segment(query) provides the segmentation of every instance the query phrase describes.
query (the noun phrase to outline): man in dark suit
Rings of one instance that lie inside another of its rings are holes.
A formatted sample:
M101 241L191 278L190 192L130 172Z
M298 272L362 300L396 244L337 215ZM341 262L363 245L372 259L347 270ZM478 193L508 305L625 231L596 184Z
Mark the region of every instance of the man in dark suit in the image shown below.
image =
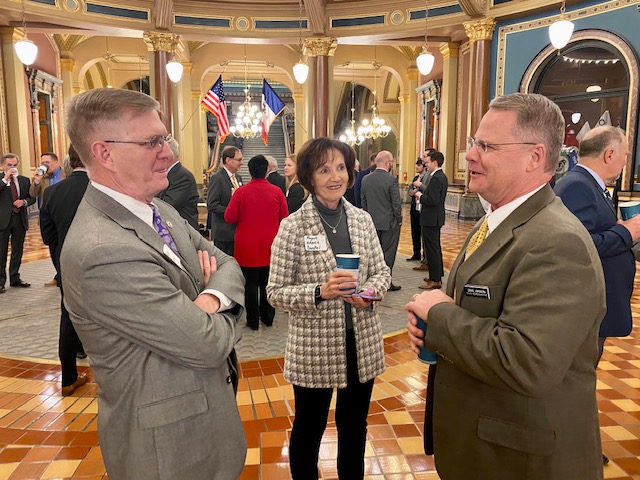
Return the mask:
M268 160L268 165L267 180L272 184L278 187L282 190L283 194L286 194L286 182L285 177L278 172L278 167L277 160L272 155L268 155L264 157Z
M11 152L1 156L0 165L5 173L0 184L0 265L1 269L0 278L0 294L5 292L7 258L9 241L11 241L11 256L9 270L10 286L27 288L31 285L20 278L19 270L21 263L26 232L29 228L27 211L28 207L35 202L35 198L29 195L30 183L28 178L18 174L19 157Z
M364 169L359 172L354 183L354 190L355 206L362 208L361 199L361 189L362 181L364 177L373 172L376 168L376 162L375 160L377 155L376 153L372 153L369 158L369 168Z
M402 221L402 206L399 191L399 186L397 178L389 173L393 162L393 155L388 151L381 151L375 158L377 168L369 175L363 178L361 192L361 200L362 208L370 214L374 223L384 255L385 262L389 267L391 272L395 262ZM392 283L388 290L397 292L401 287Z
M233 255L234 247L234 240L236 225L227 223L224 219L224 213L233 193L242 185L242 178L237 173L241 166L243 157L241 150L232 146L224 147L222 154L222 161L223 167L218 170L210 179L207 192L207 206L208 210L211 215L211 223L212 237L215 245L224 252L229 255Z
M45 190L43 194L43 205L40 211L40 228L43 242L57 252L55 258L59 258L65 238L89 183L87 172L75 149L70 145L69 152L69 166L73 171L69 177ZM64 303L64 294L61 281L57 281L61 292L61 311L59 345L59 357L61 364L62 376L61 380L62 388L62 396L69 396L88 381L86 373L77 374L76 355L84 352L82 344L74 328ZM60 262L53 262L57 272L56 278L60 279Z
M195 479L235 480L240 476L246 457L246 441L234 393L233 377L235 369L227 360L242 332L237 324L244 319L244 280L237 262L210 243L184 221L174 208L153 196L168 187L166 173L173 156L166 143L170 138L160 115L160 103L143 93L122 89L97 88L75 96L67 104L67 133L86 167L91 180L67 234L60 258L66 308L88 355L98 386L98 434L108 478L128 480Z
M415 193L419 190L414 184L414 182L419 181L423 174L425 169L422 158L417 158L415 169L416 174L413 178L408 188L408 193L411 198L410 214L411 226L411 233L413 249L413 255L406 260L409 261L417 261L422 259L422 240L420 222L420 211L416 209L416 203Z
M421 205L420 222L429 272L429 276L425 279L426 283L419 286L419 288L428 290L441 288L441 282L444 272L441 246L440 241L441 229L445 222L445 202L448 186L448 180L441 168L445 160L442 152L434 151L423 160L428 173L428 179L414 196Z
M619 222L612 200L606 186L615 183L627 162L629 152L628 141L623 131L616 127L602 126L593 129L586 134L580 143L579 163L558 182L554 189L565 205L582 223L591 235L601 260L605 278L607 311L600 326L598 342L599 352L598 361L602 354L606 337L619 337L629 335L633 325L630 304L636 267L632 246L640 237L640 216L636 216L628 220ZM608 458L603 456L604 464L608 463Z
M179 161L179 143L172 138L167 142L173 154L173 163L169 168L167 175L169 186L157 195L157 197L173 206L178 212L194 229L199 230L197 205L199 201L196 181L192 173L183 166Z
M498 480L602 480L603 474L596 394L597 335L605 309L604 278L594 243L578 219L571 214L549 186L557 165L564 135L565 121L559 107L542 95L516 93L493 99L465 153L470 176L469 189L484 198L491 206L486 216L474 227L453 264L445 293L437 289L423 292L405 307L409 313L408 328L414 353L423 345L439 356L437 365L430 367L427 400L432 399L433 423L425 422L425 440L432 436L436 467L441 478L449 480L487 479ZM416 315L428 323L426 335L416 327Z

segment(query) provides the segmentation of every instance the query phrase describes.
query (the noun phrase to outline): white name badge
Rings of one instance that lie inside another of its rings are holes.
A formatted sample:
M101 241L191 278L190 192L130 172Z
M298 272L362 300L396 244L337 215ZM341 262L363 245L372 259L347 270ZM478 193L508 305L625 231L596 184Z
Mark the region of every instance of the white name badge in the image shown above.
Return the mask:
M305 245L305 251L327 251L327 241L326 236L322 235L304 235Z
M181 261L180 259L173 251L169 246L165 244L163 247L163 253L168 257L178 266L182 269Z

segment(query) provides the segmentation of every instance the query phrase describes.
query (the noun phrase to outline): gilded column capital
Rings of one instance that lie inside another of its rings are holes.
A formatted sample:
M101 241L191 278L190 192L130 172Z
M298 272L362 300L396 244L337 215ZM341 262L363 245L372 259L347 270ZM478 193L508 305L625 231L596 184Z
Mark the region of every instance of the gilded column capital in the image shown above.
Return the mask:
M443 60L446 60L450 58L459 58L459 43L455 42L451 42L443 44L439 47L440 52L443 56Z
M398 100L401 105L409 103L410 99L410 95L408 94L402 94L398 96Z
M184 71L183 73L186 75L191 75L193 68L193 63L191 62L179 62L183 65Z
M74 68L75 64L75 60L72 58L60 58L60 62L61 70L64 72L72 72Z
M298 92L298 93L295 92L291 94L294 101L297 105L298 102L302 102L304 100L304 96L302 92Z
M409 81L418 81L419 76L419 72L417 68L418 67L408 67L406 71L406 74Z
M303 51L305 55L314 57L319 56L334 56L337 45L337 38L333 37L312 37L305 39Z
M485 18L481 20L469 22L463 22L465 32L470 41L473 42L480 40L491 40L496 24L495 18Z
M144 33L144 40L148 47L149 51L159 51L172 52L179 40L179 36L170 32L154 31L149 31Z

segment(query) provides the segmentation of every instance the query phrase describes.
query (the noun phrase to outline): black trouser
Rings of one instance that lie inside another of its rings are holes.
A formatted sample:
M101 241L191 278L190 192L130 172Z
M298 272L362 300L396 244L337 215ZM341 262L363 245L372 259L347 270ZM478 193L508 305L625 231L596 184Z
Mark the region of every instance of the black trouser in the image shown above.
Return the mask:
M61 314L60 325L59 348L59 358L61 363L62 377L62 388L71 385L77 380L77 370L76 357L77 353L83 351L83 346L76 332L70 319L69 313L64 305L62 287L60 284L61 300Z
M0 286L4 286L6 282L6 262L8 253L9 237L11 242L11 256L9 268L9 274L10 284L15 284L21 280L19 273L23 253L23 249L26 232L22 220L21 214L12 213L10 219L8 226L4 230L0 231Z
M56 274L54 277L59 287L61 283L61 279L59 273L60 264L59 257L58 244L50 244L49 247L50 254L53 265L56 270Z
M367 429L367 419L374 378L364 383L359 382L357 368L357 355L353 330L347 330L347 387L337 390L337 396L335 420L338 433L338 456L337 463L339 480L358 480L364 478L364 458ZM295 409L295 416L290 440L289 453L291 473L293 480L306 480L318 478L317 468L320 443L326 427L333 388L307 388L294 385Z
M241 267L246 282L245 289L245 304L247 319L247 325L256 330L259 326L259 320L268 326L272 326L275 315L275 308L268 303L266 288L268 282L269 272L269 266L263 267Z
M444 274L442 253L440 241L440 236L441 226L431 227L422 226L422 234L425 241L426 255L427 263L429 267L429 279L433 281L440 282Z
M234 250L234 241L223 241L215 240L214 238L214 245L228 255L233 256Z
M420 220L420 212L410 212L411 231L411 235L413 248L413 258L421 259L422 242Z

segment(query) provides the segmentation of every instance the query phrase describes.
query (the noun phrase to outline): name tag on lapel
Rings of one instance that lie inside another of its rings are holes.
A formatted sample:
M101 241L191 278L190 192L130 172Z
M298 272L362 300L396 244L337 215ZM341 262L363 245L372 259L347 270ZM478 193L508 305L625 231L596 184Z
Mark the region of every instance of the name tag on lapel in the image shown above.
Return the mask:
M179 268L183 269L180 258L173 251L169 246L165 244L163 248L163 253L175 263Z
M327 241L326 236L322 235L304 235L305 247L305 251L327 251Z
M464 286L464 294L470 297L483 298L489 300L490 298L490 291L488 286L472 285L468 284Z

